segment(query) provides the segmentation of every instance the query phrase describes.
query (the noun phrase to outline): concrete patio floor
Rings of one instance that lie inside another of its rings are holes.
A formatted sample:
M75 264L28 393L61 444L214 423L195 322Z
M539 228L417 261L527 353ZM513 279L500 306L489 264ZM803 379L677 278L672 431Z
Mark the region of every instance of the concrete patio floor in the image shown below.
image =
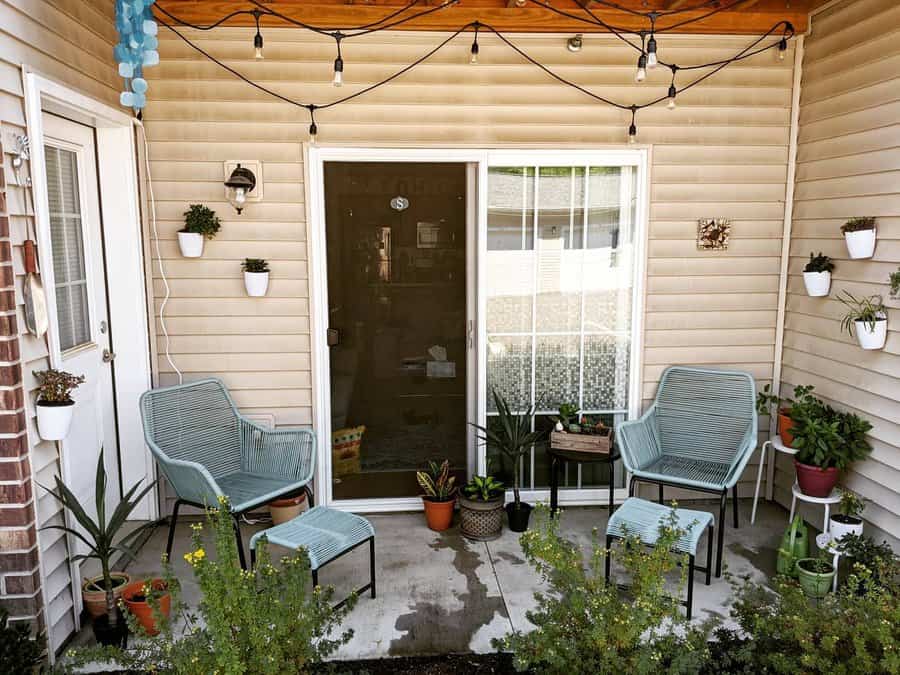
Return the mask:
M490 640L512 630L529 628L525 613L534 606L533 593L542 586L534 570L526 563L516 534L506 530L500 539L487 543L470 542L459 535L457 526L442 534L428 530L421 512L368 516L376 529L377 599L363 595L345 623L356 635L335 657L349 659L459 652L491 652ZM730 572L763 580L774 574L777 545L787 524L786 510L773 503L760 503L756 525L749 525L750 500L741 500L740 530L732 529L730 508L725 536L725 562ZM336 586L336 599L367 582L368 575L368 547L362 547L326 566L320 573L320 583ZM570 508L563 513L560 532L584 548L590 545L592 528L604 530L608 515L604 507ZM694 618L699 621L711 615L727 617L731 589L724 577L705 587L699 573L695 585ZM183 554L189 550L190 521L185 517L179 521L173 557L174 571L183 584L185 600L194 607L200 594ZM158 574L167 531L162 526L154 532L127 571L136 577ZM712 502L685 502L682 507L714 511L717 505ZM242 526L245 543L259 526ZM697 557L705 561L705 536ZM286 551L273 546L273 556Z

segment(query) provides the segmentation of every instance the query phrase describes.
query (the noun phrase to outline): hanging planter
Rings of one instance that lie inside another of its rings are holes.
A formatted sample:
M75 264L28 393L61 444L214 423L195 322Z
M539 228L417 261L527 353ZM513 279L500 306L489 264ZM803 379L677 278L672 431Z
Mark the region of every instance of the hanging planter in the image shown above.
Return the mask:
M851 335L855 335L861 348L865 350L877 350L883 348L886 342L887 332L887 314L881 296L875 295L861 298L857 298L845 290L842 296L838 298L848 309L847 314L843 317L841 325Z
M178 233L178 241L182 256L189 258L202 257L204 239L213 239L222 226L214 211L205 206L198 204L192 204L184 214L185 218L185 225Z
M42 439L50 441L63 440L68 434L76 402L71 397L71 392L86 380L83 376L76 376L70 373L53 369L32 372L39 382L38 397L35 408L37 417L38 430Z
M804 268L803 277L807 293L810 297L820 297L827 296L830 290L831 278L831 274L834 268L834 264L829 257L820 253L816 256L811 252L809 261Z
M840 228L844 235L850 259L860 259L873 257L874 253L876 238L875 217L852 218Z
M244 272L244 283L247 294L251 297L262 297L266 295L269 281L269 270L268 263L265 259L246 258L242 264L242 268Z

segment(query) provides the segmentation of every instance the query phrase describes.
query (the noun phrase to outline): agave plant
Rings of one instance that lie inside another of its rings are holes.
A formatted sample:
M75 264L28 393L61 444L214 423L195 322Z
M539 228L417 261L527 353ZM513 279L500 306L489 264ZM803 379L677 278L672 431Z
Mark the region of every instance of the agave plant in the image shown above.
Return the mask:
M153 522L146 523L120 538L119 534L129 516L154 485L155 480L137 494L140 483L133 485L122 498L110 517L106 518L106 500L107 478L104 462L104 452L101 448L96 471L95 490L96 520L92 518L73 492L63 483L59 476L55 476L55 490L46 489L63 507L69 511L85 533L76 528L60 525L48 525L40 529L59 529L75 537L88 547L88 553L75 555L74 562L86 559L97 559L101 565L104 589L106 594L106 609L109 625L114 626L118 622L111 571L111 560L114 555L119 554L130 560L137 556L132 546L137 537L148 528L154 526Z
M450 467L448 459L441 464L430 461L428 471L420 471L416 473L417 481L424 492L424 497L432 501L444 502L452 499L457 490L455 483L456 477L450 474Z

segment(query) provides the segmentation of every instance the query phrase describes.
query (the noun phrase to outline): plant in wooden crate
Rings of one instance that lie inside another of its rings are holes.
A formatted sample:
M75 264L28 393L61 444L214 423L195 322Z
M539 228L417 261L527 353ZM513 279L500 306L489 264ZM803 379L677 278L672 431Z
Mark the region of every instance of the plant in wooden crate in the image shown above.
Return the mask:
M855 334L862 349L869 350L877 350L885 346L887 334L887 313L880 295L858 298L845 289L838 297L839 301L847 307L847 312L843 318L841 324L842 329L847 331L851 336Z
M556 423L556 431L564 431L564 430L576 432L580 431L580 426L578 422L578 418L579 410L577 404L566 402L559 405L559 411L558 416L553 418Z
M77 376L65 371L52 369L41 371L32 371L38 382L38 397L36 403L36 414L39 433L42 439L54 441L63 439L67 436L71 423L74 411L75 401L70 395L76 388L85 382L85 377L81 375Z
M850 490L841 489L841 500L839 504L839 512L830 516L829 532L833 540L840 541L849 534L862 535L864 523L861 517L866 505L866 500Z
M873 256L876 240L875 217L857 217L849 220L840 228L844 236L850 259L869 258Z
M455 483L456 478L450 472L449 460L445 460L440 464L433 462L429 462L427 471L420 471L416 473L417 481L424 493L422 497L428 527L435 531L443 531L449 528L452 520L457 490Z
M246 258L242 264L245 288L249 297L262 297L266 295L269 281L269 264L265 259Z
M502 530L502 517L504 504L505 488L504 484L490 475L484 476L476 475L462 488L459 500L460 509L461 533L468 538L479 541L486 541L498 538Z
M812 297L820 297L827 296L830 290L831 278L831 274L835 266L831 258L820 252L817 255L811 252L809 261L804 268L803 275L804 282L808 295Z
M213 239L221 227L220 221L213 210L201 204L191 204L188 211L184 212L185 220L184 226L178 233L178 241L181 252L184 257L200 257L203 251L204 239Z

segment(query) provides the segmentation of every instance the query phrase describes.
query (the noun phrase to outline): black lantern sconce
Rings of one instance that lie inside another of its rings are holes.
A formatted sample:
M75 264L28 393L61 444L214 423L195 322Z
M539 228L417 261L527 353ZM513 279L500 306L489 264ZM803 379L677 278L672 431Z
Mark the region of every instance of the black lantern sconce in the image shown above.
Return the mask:
M236 210L238 214L241 214L247 200L248 194L253 191L256 186L256 176L251 170L243 167L238 163L224 184L226 188L226 196L229 202Z

